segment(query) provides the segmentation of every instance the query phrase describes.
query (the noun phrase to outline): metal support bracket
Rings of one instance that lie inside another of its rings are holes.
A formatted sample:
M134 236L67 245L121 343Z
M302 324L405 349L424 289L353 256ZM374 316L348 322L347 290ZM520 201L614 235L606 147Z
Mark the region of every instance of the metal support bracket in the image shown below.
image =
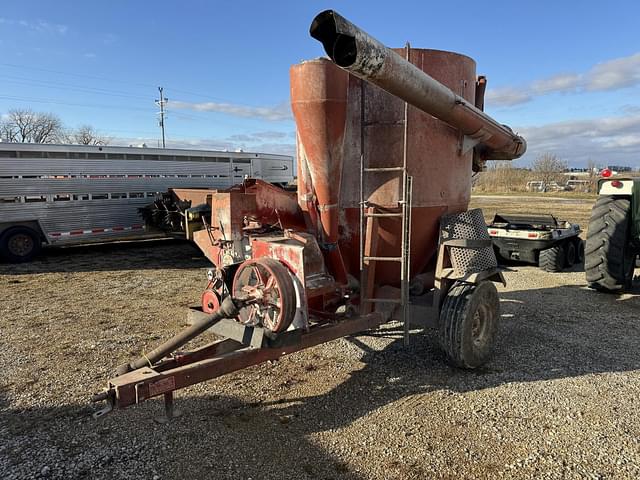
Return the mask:
M462 134L460 139L459 152L462 155L466 154L471 151L474 147L480 143L482 143L490 138L493 135L483 127L475 133L470 135L466 135Z
M208 331L218 336L237 342L242 345L256 349L259 348L279 348L296 344L300 339L305 329L296 328L280 333L275 337L263 328L255 326L247 326L230 319L224 319L210 327ZM190 324L207 315L198 307L190 307L187 320Z
M481 140L473 138L467 135L463 135L461 141L460 152L462 155L466 154L470 151L477 145L481 142L479 141Z

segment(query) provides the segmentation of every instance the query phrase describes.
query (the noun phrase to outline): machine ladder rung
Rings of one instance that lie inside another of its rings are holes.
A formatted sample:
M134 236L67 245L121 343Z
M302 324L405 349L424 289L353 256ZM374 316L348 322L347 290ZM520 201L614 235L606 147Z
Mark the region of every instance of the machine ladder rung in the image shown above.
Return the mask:
M374 218L395 217L401 217L404 215L400 212L394 213L373 213L365 212L364 215L366 217Z
M365 256L362 258L366 261L387 261L402 262L403 258L401 257L389 257L369 256Z
M397 166L399 167L367 167L362 170L365 172L403 172L406 168L402 166Z

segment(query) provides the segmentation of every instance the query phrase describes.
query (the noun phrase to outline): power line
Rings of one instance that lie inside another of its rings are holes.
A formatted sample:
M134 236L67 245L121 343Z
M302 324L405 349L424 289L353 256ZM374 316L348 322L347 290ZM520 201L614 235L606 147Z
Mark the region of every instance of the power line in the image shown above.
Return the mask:
M151 84L140 83L94 75L66 72L38 67L8 63L4 63L0 62L0 66L5 66L13 68L34 70L39 71L77 77L101 80L111 83L115 82L134 86L148 88ZM209 94L200 93L176 88L170 86L171 90L177 92L225 103L232 103L239 106L253 107L253 105L246 104L233 101L219 97L212 96ZM90 89L94 87L86 87Z
M134 107L128 107L115 105L101 104L76 103L70 102L65 102L56 100L39 98L27 97L12 96L0 95L0 99L11 100L15 101L28 102L59 105L80 107L85 108L105 108L121 110L149 112L150 108Z
M49 89L72 91L96 95L115 97L132 98L141 100L147 98L140 95L134 95L127 93L121 93L118 91L112 91L104 89L74 85L57 82L53 82L31 79L20 77L0 75L0 79L2 79L3 83L10 83L20 85L29 85Z
M6 63L0 63L0 65L9 67L14 68L18 68L27 69L70 76L86 78L95 79L106 81L111 83L115 82L129 85L133 85L141 87L148 88L152 84L147 84L135 82L127 81L120 79L111 78L99 76L76 73L67 72L56 70L30 66L16 64Z

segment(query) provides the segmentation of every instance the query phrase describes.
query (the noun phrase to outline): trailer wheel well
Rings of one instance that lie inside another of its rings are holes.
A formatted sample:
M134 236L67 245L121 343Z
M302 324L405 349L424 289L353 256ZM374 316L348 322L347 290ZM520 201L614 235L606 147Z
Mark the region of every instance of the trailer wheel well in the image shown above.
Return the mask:
M37 233L40 237L41 241L47 244L50 243L46 235L40 224L37 220L26 220L24 221L0 222L0 237L2 237L6 231L12 228L17 227L25 227L30 229Z

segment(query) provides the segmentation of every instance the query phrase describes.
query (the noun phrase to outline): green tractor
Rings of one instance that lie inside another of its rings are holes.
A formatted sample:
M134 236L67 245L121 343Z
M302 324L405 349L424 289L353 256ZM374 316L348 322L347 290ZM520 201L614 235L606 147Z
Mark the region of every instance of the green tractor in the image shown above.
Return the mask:
M602 173L602 178L598 182L598 198L592 210L587 235L585 251L585 269L587 281L591 287L601 291L614 292L629 288L633 279L637 256L640 251L640 178L622 177L611 177L611 170L605 169Z

